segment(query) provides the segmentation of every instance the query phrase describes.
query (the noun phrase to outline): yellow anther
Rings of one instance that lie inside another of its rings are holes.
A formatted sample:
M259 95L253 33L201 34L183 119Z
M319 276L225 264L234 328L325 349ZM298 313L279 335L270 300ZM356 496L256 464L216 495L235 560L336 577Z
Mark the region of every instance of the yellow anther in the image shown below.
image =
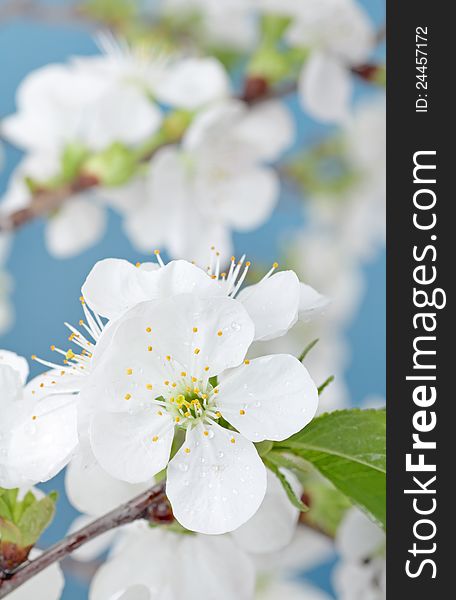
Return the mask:
M130 400L131 398L131 394L128 393L124 396L125 400Z
M234 444L235 444L236 441L234 437L233 436L230 440L231 443Z
M200 353L200 349L199 348L195 348L194 353L194 354L198 355Z
M39 387L42 388L44 388L44 383L40 383Z
M128 375L132 375L133 373L133 369L131 368L127 368L126 370L126 374Z
M248 365L250 364L250 360L249 359L245 359L244 362L244 364Z
M164 385L169 385L170 381L169 383L169 380L165 380L164 383Z
M186 377L187 373L183 371L182 373L181 371L181 376L184 377Z
M273 264L273 268L275 269L279 267L277 266L279 266L277 262L275 262Z
M152 350L152 346L149 345L147 349L150 353Z
M189 417L191 416L191 413L187 411L187 412L184 413L184 416L188 418Z
M222 329L221 331L220 329L217 333L217 334L219 337L223 335Z
M197 380L197 377L196 379L193 375L191 379L194 384Z
M193 391L194 391L195 394L199 394L200 391L199 388L195 387Z
M201 396L201 397L203 400L207 399L207 394L204 394L204 392Z
M216 413L215 412L217 418L221 418L222 415L221 414L218 410Z
M157 410L157 414L160 416L163 416L163 412L159 410L158 412Z
M174 382L171 384L173 388L174 388L178 385Z
M85 302L85 300L83 296L79 296L81 297L79 299L82 304L86 303Z
M84 325L84 322L81 318L79 321L79 325L81 326Z
M32 360L36 360L37 359L36 355L32 355L31 358Z
M32 420L36 420L37 418L36 414L35 416L34 414L32 417Z
M158 437L156 434L155 436L153 436L152 440L153 442L157 442L159 438Z
M169 361L171 360L171 356L169 354L167 357L166 355L166 360Z
M175 422L178 423L180 422L180 417L175 417Z
M72 360L71 359L75 358L75 356L74 352L70 349L66 352L65 358L68 360Z
M146 330L147 333L150 333L152 331L151 327L147 327Z
M239 412L239 413L241 416L245 415L245 410L241 409Z
M149 383L150 384L146 384L146 388L147 390L151 390L153 389L153 385Z
M207 372L209 370L209 366L205 366L207 367L204 367L204 370Z
M60 373L61 376L64 376L65 375L65 371L62 370Z
M159 255L160 253L161 252L157 249L155 249L154 252L155 255Z
M219 389L216 388L212 391L216 394L220 393L219 392Z
M251 262L249 261L248 260L245 264L246 267L250 267L251 266Z
M197 327L193 327L193 332L196 333L198 332L198 328Z
M185 448L185 453L189 454L190 452L190 448L186 447L188 448Z
M50 348L51 351L55 351L55 345L51 345Z
M209 432L208 431L204 431L203 434L203 435L207 437L209 434Z
M141 262L138 261L138 263L137 261L135 265L138 269L141 265Z

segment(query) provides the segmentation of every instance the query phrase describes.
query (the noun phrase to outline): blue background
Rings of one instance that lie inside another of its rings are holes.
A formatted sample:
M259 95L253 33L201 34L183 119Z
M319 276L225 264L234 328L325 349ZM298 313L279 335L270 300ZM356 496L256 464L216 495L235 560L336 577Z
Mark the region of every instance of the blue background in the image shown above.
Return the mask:
M43 240L44 222L37 221L22 228L16 235L7 267L14 279L13 299L16 314L14 326L8 333L0 337L0 347L9 349L27 357L33 354L48 356L51 342L63 347L67 344L63 321L77 323L80 318L80 287L89 270L97 260L112 256L122 257L136 262L147 258L134 250L122 232L119 217L110 213L107 234L97 246L74 258L67 260L55 260L46 251ZM15 110L15 90L25 75L34 69L54 61L62 62L71 55L88 55L98 52L89 30L83 26L74 24L49 24L20 19L0 24L0 118ZM368 394L385 395L385 257L383 253L365 267L367 290L360 311L347 334L352 348L352 362L347 375L351 395L354 404L360 403ZM249 258L271 262L279 255L278 243L284 229L294 230L301 224L297 202L285 193L273 218L270 222L252 234L235 236L237 249L248 254ZM57 518L44 536L42 545L47 545L63 536L76 513L68 504L63 493L63 479L61 475L49 485L42 486L48 489L57 489L61 492ZM318 137L325 131L323 127L305 118L293 99L289 102L299 121L299 145ZM0 193L4 190L10 173L20 158L20 152L7 146L4 169L0 176ZM81 600L87 597L84 585L68 577L63 600ZM384 0L365 0L363 3L376 23L381 25L384 20ZM327 566L311 572L310 578L329 591ZM359 85L357 97L370 93L365 86ZM31 364L32 375L38 373L37 366Z

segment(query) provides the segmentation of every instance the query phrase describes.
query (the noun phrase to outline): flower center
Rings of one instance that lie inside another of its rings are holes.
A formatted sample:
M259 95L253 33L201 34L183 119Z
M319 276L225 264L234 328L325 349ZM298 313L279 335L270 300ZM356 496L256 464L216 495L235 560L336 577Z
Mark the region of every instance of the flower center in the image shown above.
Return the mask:
M218 392L216 381L210 381L198 380L194 377L189 376L182 371L177 381L165 381L168 391L161 396L155 398L155 402L165 409L172 417L177 427L184 428L194 425L198 421L203 422L220 419L221 415L218 411L216 405L216 396Z

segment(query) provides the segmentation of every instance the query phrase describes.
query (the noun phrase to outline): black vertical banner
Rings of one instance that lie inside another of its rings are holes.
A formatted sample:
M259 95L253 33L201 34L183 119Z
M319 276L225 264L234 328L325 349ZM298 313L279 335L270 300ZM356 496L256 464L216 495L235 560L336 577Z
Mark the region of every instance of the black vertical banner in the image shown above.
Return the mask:
M456 219L455 78L453 42L455 38L451 3L424 1L388 0L387 55L387 224L388 393L388 520L387 543L387 599L437 600L453 597L452 585L455 574L453 543L456 535L456 422L454 418L456 401L456 353L450 284L455 278Z

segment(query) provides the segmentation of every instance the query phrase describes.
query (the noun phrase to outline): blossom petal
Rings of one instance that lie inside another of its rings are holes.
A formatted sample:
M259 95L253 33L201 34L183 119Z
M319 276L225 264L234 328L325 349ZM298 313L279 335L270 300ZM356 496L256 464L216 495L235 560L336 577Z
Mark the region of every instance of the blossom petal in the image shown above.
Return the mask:
M29 369L28 364L25 358L16 354L16 353L5 350L0 350L0 365L8 365L18 373L20 378L21 383L24 385L27 379L29 373ZM4 389L1 385L2 393L4 393Z
M221 181L217 186L210 182L211 188L209 195L214 197L214 202L218 209L219 215L236 230L247 231L256 228L269 219L277 202L279 194L279 182L277 176L272 170L265 167L255 167L239 173Z
M349 105L352 89L349 69L344 65L329 55L322 53L313 53L304 66L300 77L299 86L300 99L303 106L314 117L324 122L341 122L347 119L349 114Z
M132 85L128 86L123 81L109 86L91 108L90 122L87 123L87 130L84 136L84 141L95 150L101 150L116 142L132 145L140 143L153 134L159 127L162 117L159 108L149 100L144 92Z
M103 469L113 477L131 483L150 481L152 477L165 468L168 462L174 433L174 428L171 416L164 414L158 415L156 411L150 408L146 410L132 413L113 413L101 412L93 417L90 428L90 437L93 453Z
M294 271L282 271L254 285L245 288L237 295L237 299L243 304L255 325L255 340L269 340L285 334L295 323L298 317L298 311L300 299L300 283Z
M310 320L314 317L321 314L326 308L330 302L328 298L318 292L310 286L301 282L300 285L299 314L299 319L306 321Z
M195 293L200 296L216 295L220 288L216 281L212 280L204 270L189 262L184 260L176 260L170 262L159 271L157 285L157 298L163 298L183 294ZM208 257L209 255L209 246L208 248Z
M68 463L78 444L77 419L77 410L74 396L58 395L60 396L51 396L32 403L27 403L29 407L29 417L12 430L8 453L8 464L26 479L36 482L47 481L53 477Z
M183 526L190 530L208 534L221 534L236 529L254 515L260 506L266 491L266 470L253 444L237 433L222 428L216 424L204 426L200 424L193 429L188 430L184 444L169 464L166 490L176 518ZM207 437L203 431L208 431Z
M65 581L62 570L58 563L54 563L36 575L17 589L7 595L10 600L29 600L33 597L33 600L58 600L63 592ZM42 552L37 549L32 549L30 556L31 560L37 558Z
M20 374L15 368L7 364L0 364L0 384L2 392L0 411L8 410L6 404L16 399L19 395L22 389L22 386Z
M231 600L250 600L254 597L255 577L254 566L249 556L238 547L229 536L181 536L184 538L178 546L175 556L176 563L181 565L178 576L173 578L173 598L204 599ZM195 564L205 566L204 574L195 568ZM187 559L192 556L192 560Z
M284 151L293 143L294 135L294 122L291 114L289 110L282 102L276 101L268 101L260 103L249 111L237 128L237 134L245 141L257 147L259 160L270 161L277 160Z
M267 489L265 497L259 509L251 519L231 533L237 544L250 553L265 553L274 552L286 547L291 542L298 523L299 510L292 505L277 477L268 470L267 475ZM287 473L286 477L299 497L302 488L292 473Z
M85 197L78 196L67 201L56 214L50 217L45 232L45 238L48 251L57 258L67 258L77 255L92 246L103 236L106 225L106 218L104 209Z
M217 400L217 405L225 419L250 440L256 442L264 440L280 441L301 430L311 421L315 414L318 404L318 394L317 389L305 367L294 356L283 354L259 357L229 372L219 385L220 390Z
M82 287L82 294L89 307L100 315L111 320L115 319L137 304L154 298L152 289L150 295L146 294L142 281L145 277L150 279L149 289L157 278L154 271L144 272L131 263L125 260L111 258L98 261L91 270Z
M219 61L213 58L187 58L178 62L168 70L164 80L157 89L157 96L164 103L189 110L194 110L204 105L228 96L230 86L229 79L223 66Z
M83 392L84 402L92 403L100 409L122 412L149 401L166 392L172 376L179 379L182 370L196 377L217 375L225 370L241 363L253 338L253 323L240 303L228 297L210 298L201 298L188 294L183 294L161 301L143 302L127 312L117 325L96 366L90 376L89 382Z
M133 498L152 485L152 480L143 484L130 484L112 477L100 467L92 453L90 446L86 444L81 446L79 451L72 459L67 468L65 476L65 488L67 496L73 506L81 512L93 516L100 516L109 512L118 506Z

